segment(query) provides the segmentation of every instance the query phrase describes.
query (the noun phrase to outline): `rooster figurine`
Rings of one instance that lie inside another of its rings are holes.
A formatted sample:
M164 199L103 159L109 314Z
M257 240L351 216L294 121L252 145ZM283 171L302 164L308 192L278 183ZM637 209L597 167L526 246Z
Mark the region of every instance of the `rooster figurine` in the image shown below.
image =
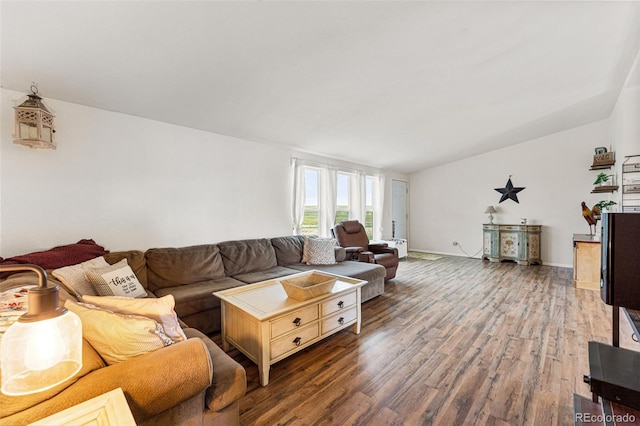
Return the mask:
M589 225L590 233L590 235L594 235L594 234L591 229L591 226L594 226L594 230L595 232L595 227L597 223L598 218L596 217L596 213L587 207L586 203L583 201L581 204L582 210L582 214L585 219ZM594 206L594 209L597 209L597 206Z

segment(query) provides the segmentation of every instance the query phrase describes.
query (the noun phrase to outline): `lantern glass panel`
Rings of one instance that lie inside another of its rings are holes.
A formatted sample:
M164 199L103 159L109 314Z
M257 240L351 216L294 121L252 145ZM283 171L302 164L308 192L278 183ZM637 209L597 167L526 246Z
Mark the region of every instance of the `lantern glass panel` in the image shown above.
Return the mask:
M20 139L27 140L38 140L38 132L37 127L35 123L20 123Z
M51 128L47 127L43 127L42 132L42 140L48 143L51 143L52 141L52 133Z

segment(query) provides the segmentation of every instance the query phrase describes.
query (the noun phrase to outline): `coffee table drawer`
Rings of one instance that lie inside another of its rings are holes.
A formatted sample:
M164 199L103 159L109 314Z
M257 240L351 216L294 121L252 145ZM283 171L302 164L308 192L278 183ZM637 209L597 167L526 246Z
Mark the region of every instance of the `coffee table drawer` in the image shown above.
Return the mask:
M356 306L352 306L345 309L336 314L322 320L321 325L321 334L323 335L336 329L357 319L357 311Z
M318 305L314 305L291 313L271 321L271 339L276 338L288 332L306 325L319 318L318 309Z
M270 345L270 356L271 360L275 359L290 352L296 351L300 347L311 341L319 336L319 325L317 321L316 323L299 329L294 333L290 333L289 335L273 341Z
M321 316L324 317L333 313L347 308L356 304L356 291L352 291L331 299L321 304Z

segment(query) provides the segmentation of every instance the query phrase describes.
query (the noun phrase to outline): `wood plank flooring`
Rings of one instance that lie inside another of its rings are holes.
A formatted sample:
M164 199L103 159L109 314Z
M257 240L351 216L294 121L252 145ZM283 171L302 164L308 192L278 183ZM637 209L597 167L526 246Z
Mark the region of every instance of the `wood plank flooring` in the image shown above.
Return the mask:
M521 266L511 263L496 264L468 258L445 257L435 261L412 259L402 260L396 279L387 283L384 295L363 304L362 334L354 335L350 327L271 367L269 386L260 387L257 367L236 349L229 353L247 370L248 392L240 402L240 420L243 425L573 425L573 393L590 396L588 385L583 383L582 376L589 373L587 344L589 340L611 342L611 308L600 301L598 292L573 288L571 269L545 266ZM640 351L640 344L632 342L626 318L621 314L621 346Z

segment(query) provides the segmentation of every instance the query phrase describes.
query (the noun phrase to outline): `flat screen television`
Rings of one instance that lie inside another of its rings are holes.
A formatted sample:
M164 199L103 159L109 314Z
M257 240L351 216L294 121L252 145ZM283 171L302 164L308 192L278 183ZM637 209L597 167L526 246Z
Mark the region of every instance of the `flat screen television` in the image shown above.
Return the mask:
M601 276L600 287L602 300L607 304L636 310L640 310L640 213L603 213L601 220L602 227L601 244L602 253L601 260Z

